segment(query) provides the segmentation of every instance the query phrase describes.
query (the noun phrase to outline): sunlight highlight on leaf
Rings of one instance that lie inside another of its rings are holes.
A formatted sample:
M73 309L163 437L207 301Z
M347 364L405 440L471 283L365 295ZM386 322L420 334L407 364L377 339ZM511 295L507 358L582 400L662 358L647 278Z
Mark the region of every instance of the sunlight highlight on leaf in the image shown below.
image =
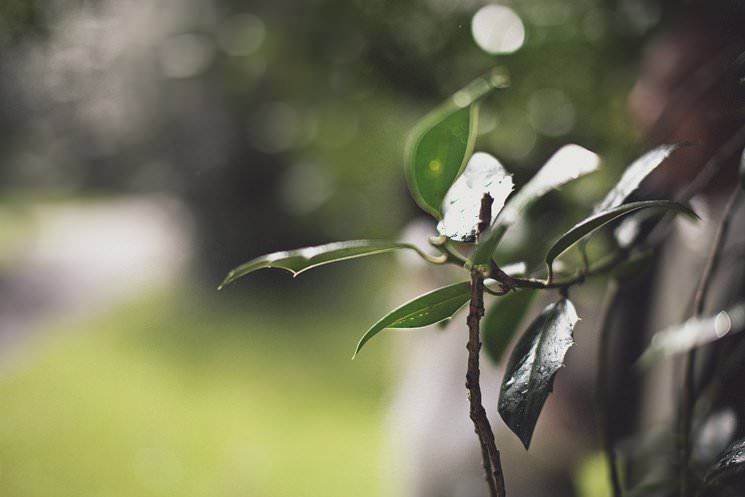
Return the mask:
M550 191L578 178L597 170L600 161L598 155L576 144L569 144L558 150L538 172L535 176L513 195L502 210L493 226L483 236L472 257L473 265L479 265L487 264L498 244L509 227L517 221L531 204Z
M491 222L493 223L513 189L513 182L512 177L495 157L483 152L477 152L470 159L463 173L454 183L445 197L442 208L444 215L443 220L437 226L439 233L457 241L473 242L476 238L481 201L485 193L489 193L493 200Z

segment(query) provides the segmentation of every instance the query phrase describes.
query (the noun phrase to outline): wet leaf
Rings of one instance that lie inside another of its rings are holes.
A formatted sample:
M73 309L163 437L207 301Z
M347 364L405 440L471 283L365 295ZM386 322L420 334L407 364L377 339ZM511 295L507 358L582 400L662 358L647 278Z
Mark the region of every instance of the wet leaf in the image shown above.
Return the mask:
M470 300L470 283L462 282L444 287L422 295L404 304L386 315L368 329L359 342L354 353L355 357L368 341L386 328L421 328L448 319Z
M259 269L270 268L278 268L290 272L294 277L310 269L335 262L388 252L399 249L409 249L414 250L421 255L421 251L413 245L405 243L371 240L355 240L351 241L337 242L323 245L273 253L255 258L231 270L217 289L220 289L240 278Z
M521 290L498 297L490 307L481 323L482 339L486 353L495 364L500 363L505 352L516 334L521 323L531 307L538 292L530 290Z
M550 277L552 273L552 264L554 260L580 240L613 221L629 214L645 209L654 208L671 210L680 212L694 218L699 218L691 209L684 205L673 201L662 200L637 202L621 205L606 211L594 214L578 223L558 239L550 248L545 257Z
M452 96L446 102L426 116L417 125L408 139L406 157L406 176L412 195L419 206L438 219L442 219L442 201L453 183L460 174L472 152L475 140L478 109L478 101L494 89L506 87L506 78L495 71L488 75L476 80Z
M554 154L532 179L527 182L505 205L492 227L483 235L472 257L473 265L487 264L499 242L509 227L517 221L531 204L550 191L596 170L599 164L599 157L592 152L578 145L571 144L563 147Z
M727 310L723 310L713 316L707 317L691 318L682 324L670 327L654 334L649 345L638 361L641 368L650 367L660 359L666 357L687 352L693 349L718 340L726 336L743 331L745 327L745 304L739 304Z
M490 224L495 220L513 189L512 176L499 162L496 158L487 153L477 152L470 159L465 169L452 186L445 197L442 208L444 216L437 228L439 233L457 241L470 242L475 241L478 227L481 202L485 193L489 193L493 200L491 210L492 216Z
M745 478L745 437L734 442L720 454L716 461L707 471L704 480L707 486L722 484L732 483L736 480L740 480Z
M573 344L573 329L579 319L572 302L565 298L547 307L532 323L520 339L511 355L502 384L498 408L501 416L510 429L518 436L527 449L530 444L534 429L543 406L553 387L554 376L563 363L566 352Z
M593 212L595 214L609 210L622 204L628 196L636 190L644 179L662 163L677 147L677 145L662 145L644 154L630 165L616 184L608 193L603 200L596 205Z

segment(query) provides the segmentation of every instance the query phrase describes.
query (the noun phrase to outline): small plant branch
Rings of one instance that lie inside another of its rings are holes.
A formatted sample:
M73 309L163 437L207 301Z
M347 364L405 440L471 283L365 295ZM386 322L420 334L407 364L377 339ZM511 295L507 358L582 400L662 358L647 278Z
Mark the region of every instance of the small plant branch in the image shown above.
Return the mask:
M484 292L484 273L474 268L471 272L471 297L467 321L469 332L469 338L467 346L468 356L466 383L470 405L470 417L472 421L481 446L483 466L491 497L505 497L506 493L499 451L496 446L494 435L482 403L482 397L480 385L480 375L479 354L481 346L480 335L480 321L484 314L483 296ZM489 194L485 194L481 202L479 234L488 227L491 217L491 205L493 201Z
M601 438L604 451L606 455L613 497L622 497L622 491L610 420L610 405L611 399L608 372L610 365L610 325L611 309L618 291L618 285L615 281L611 281L607 289L600 322L600 335L598 347L597 374L595 385L595 396L598 428Z
M619 250L603 259L595 265L585 271L581 271L574 276L565 279L549 281L540 279L530 278L522 278L512 277L503 272L496 264L493 264L490 272L490 277L498 281L505 287L511 289L517 289L521 288L532 289L557 289L568 288L582 283L589 277L605 274L615 268L630 257L631 252L624 250Z
M692 423L697 394L695 377L696 361L696 349L693 349L686 355L683 400L681 405L680 482L681 497L689 497L691 493L688 470L691 454ZM724 209L721 221L714 239L710 253L695 292L693 317L698 317L703 313L704 307L713 276L718 265L729 230L733 213L739 199L741 191L739 184L730 196Z

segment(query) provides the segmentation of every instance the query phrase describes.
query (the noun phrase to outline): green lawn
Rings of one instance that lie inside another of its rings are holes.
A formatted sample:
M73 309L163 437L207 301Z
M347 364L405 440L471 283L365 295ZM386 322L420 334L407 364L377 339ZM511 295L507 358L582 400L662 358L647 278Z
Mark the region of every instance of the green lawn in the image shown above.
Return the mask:
M84 322L58 324L25 344L0 374L0 495L11 497L104 497L195 496L289 497L378 496L391 494L382 472L386 345L384 341L366 350L363 359L349 360L358 336L375 316L367 305L338 317L330 305L281 308L275 299L198 298L179 292L159 292ZM354 309L355 296L340 298L340 308Z

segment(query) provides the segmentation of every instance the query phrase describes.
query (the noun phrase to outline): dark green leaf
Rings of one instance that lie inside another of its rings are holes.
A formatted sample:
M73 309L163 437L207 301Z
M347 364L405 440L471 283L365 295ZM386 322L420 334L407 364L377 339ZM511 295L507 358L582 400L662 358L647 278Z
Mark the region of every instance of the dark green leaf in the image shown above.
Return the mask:
M442 202L449 189L461 172L472 152L475 140L478 108L478 100L495 88L504 87L506 83L505 77L494 72L475 81L455 94L442 105L422 119L414 129L408 140L406 156L406 176L412 195L420 207L438 219L442 218Z
M486 353L495 364L499 364L509 344L517 332L522 320L529 310L538 292L530 290L523 290L509 293L496 299L487 312L481 324L483 342Z
M428 326L450 318L454 314L470 299L470 284L466 281L441 288L420 296L404 304L391 312L372 325L359 341L354 354L356 356L367 342L380 332L387 328L418 328Z
M499 242L509 227L517 221L531 204L550 191L578 178L596 170L599 163L598 155L578 145L566 145L556 152L531 180L522 187L509 201L502 210L493 226L483 235L471 259L474 265L482 265L488 263Z
M661 358L687 352L693 349L720 339L726 336L743 331L745 327L745 304L739 304L727 310L721 311L714 316L692 318L680 325L673 326L654 334L650 344L639 359L639 367L644 368L649 367Z
M694 218L699 218L691 209L682 204L676 202L663 200L656 201L645 201L626 204L616 207L610 210L595 214L581 221L559 238L551 247L546 254L545 261L548 267L550 279L552 272L552 263L556 258L571 247L580 240L613 221L631 213L650 208L655 208L673 210L686 214Z
M677 147L677 145L662 145L648 152L639 158L630 165L616 184L608 193L604 199L595 206L593 213L597 213L607 211L622 204L628 196L636 190L642 181L668 157Z
M322 265L345 260L388 252L398 249L411 249L423 254L418 248L409 244L396 242L369 240L355 240L353 241L337 242L323 245L273 253L253 259L231 270L218 288L221 289L239 278L257 270L265 268L279 268L290 272L294 277L305 271Z
M554 376L563 363L566 352L573 344L573 329L579 319L572 302L565 298L556 303L549 305L533 322L519 341L511 355L502 384L499 402L499 413L507 425L520 439L527 449L530 443L534 429L543 406L553 387Z
M733 483L737 480L745 479L745 437L734 442L720 454L715 463L710 467L705 476L705 483L708 485L713 485Z
M496 158L487 153L477 151L470 159L465 169L452 186L445 197L442 208L444 217L437 227L439 233L457 241L470 242L475 241L479 222L481 203L484 194L488 193L493 201L491 208L492 217L490 224L497 216L513 189L512 175L502 166Z

